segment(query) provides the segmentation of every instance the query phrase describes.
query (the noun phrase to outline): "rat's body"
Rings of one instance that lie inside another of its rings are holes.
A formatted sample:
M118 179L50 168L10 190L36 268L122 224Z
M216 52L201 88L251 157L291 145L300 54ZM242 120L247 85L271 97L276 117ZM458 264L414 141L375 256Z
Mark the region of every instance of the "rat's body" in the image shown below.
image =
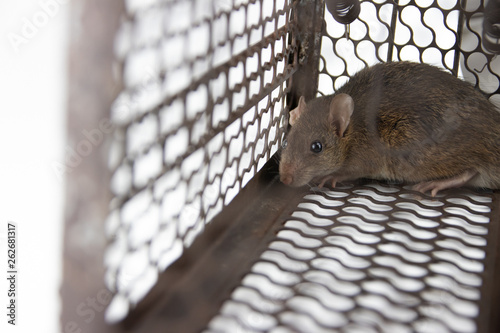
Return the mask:
M283 183L293 186L301 186L313 182L323 183L331 179L333 187L339 181L366 178L392 180L417 184L415 188L423 192L430 190L434 196L441 189L465 185L477 187L500 188L500 112L480 93L469 84L447 73L429 65L406 62L393 62L373 66L360 71L333 95L317 98L306 103L302 97L298 107L291 111L290 123L292 128L287 138L287 144L282 153L280 165L280 175Z

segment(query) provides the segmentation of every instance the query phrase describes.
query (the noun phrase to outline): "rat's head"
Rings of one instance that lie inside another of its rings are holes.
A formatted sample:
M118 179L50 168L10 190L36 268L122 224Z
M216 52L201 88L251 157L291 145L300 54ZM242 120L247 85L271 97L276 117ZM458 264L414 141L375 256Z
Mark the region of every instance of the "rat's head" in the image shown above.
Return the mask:
M279 170L280 174L280 180L285 184L296 187L305 185L316 178L324 177L338 170L345 157L344 147L346 138L344 135L354 108L354 102L348 94L339 94L333 97L329 96L314 99L306 104L304 97L300 97L298 105L294 110L290 111L290 118L289 122L292 127L283 144Z

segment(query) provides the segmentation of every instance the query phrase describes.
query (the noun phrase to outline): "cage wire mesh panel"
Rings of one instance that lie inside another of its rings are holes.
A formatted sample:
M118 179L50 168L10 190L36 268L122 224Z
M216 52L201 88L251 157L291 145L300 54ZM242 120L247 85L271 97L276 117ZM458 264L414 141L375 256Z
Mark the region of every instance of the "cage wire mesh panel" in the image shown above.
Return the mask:
M350 76L366 66L381 62L404 60L428 63L446 69L470 82L486 94L494 104L500 105L500 59L483 46L483 22L485 2L480 0L402 0L394 1L393 0L361 1L359 16L348 27L348 34L346 39L346 26L336 21L329 10L325 10L326 32L322 39L319 84L319 94L327 95L332 93L346 82Z
M293 28L289 18L291 1L254 0L140 1L125 1L127 13L116 40L116 54L120 64L124 88L112 107L112 120L118 127L111 148L110 167L113 173L111 186L114 196L106 228L110 241L105 260L107 285L116 293L107 311L108 320L115 321L123 318L154 284L159 274L175 261L203 230L206 223L223 209L277 150L283 134L284 97L288 91L286 81L297 68L291 63L286 64L286 56L294 49L294 43L288 39L288 33Z
M427 199L420 194L404 187L379 183L370 183L363 186L346 186L332 190L315 190L306 195L249 272L222 307L220 314L211 321L206 332L454 332L475 332L477 328L478 304L482 282L493 195L462 190L440 194L437 198Z

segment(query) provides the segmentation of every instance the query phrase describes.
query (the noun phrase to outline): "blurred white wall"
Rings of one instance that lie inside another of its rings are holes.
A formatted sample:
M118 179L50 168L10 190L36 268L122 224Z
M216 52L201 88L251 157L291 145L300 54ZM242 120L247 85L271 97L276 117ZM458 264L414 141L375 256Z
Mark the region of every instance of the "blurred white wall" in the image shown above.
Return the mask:
M66 58L69 0L0 1L0 306L0 332L59 332L59 286L61 278L61 263L63 207L63 182L58 178L51 165L55 161L62 161L65 135L66 79ZM18 227L17 259L18 269L17 321L15 327L7 323L7 268L6 231L8 221L14 221Z

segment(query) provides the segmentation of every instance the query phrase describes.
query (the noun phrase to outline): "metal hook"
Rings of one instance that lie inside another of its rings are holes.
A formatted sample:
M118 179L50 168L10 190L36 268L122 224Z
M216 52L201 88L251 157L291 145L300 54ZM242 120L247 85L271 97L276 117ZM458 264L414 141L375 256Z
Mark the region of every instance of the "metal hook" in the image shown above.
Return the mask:
M490 59L492 60L487 61L481 69L481 70L476 69L478 68L474 68L474 70L475 72L480 74L481 73L484 71L488 64L489 63L490 63L496 59L498 55L499 54L494 54L492 58Z
M479 70L476 68L474 68L474 70L475 72L480 74L481 73L483 72L487 65L487 63L485 63L483 67L482 66L481 70Z
M345 24L345 37L348 41L349 40L350 30L350 24Z

